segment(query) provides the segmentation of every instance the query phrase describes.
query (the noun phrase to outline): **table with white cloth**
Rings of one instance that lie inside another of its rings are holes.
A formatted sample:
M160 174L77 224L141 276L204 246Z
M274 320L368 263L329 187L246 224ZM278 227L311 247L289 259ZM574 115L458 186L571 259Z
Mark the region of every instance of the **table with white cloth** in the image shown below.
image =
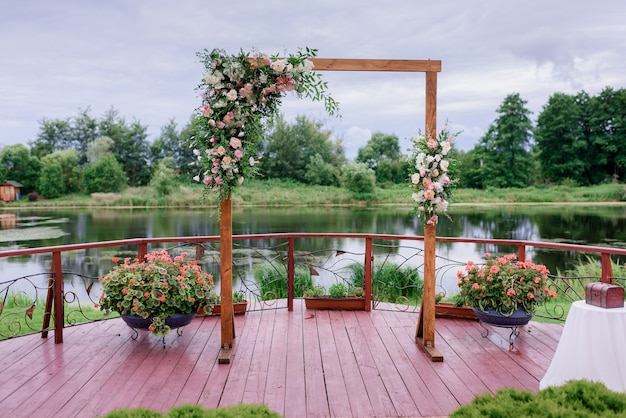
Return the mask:
M579 380L584 379L603 383L613 391L626 393L626 308L612 308L606 309L591 305L582 300L573 303L567 317L555 354L547 371L540 383L539 389L543 389L549 386L559 386L570 380Z

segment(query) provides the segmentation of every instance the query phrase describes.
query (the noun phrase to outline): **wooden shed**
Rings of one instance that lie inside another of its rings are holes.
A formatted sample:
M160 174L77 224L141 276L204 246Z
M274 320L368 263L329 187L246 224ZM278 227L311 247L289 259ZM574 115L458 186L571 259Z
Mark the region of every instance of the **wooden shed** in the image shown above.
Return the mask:
M16 181L3 181L5 182L0 183L0 197L4 202L9 201L20 200L21 194L20 189L24 186Z

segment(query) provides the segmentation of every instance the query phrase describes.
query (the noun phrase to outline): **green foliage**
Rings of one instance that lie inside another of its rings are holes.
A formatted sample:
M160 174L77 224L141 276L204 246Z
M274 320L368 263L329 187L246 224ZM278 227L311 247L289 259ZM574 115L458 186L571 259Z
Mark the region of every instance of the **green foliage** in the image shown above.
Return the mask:
M559 182L565 179L577 179L582 183L588 184L589 179L585 177L585 166L584 155L587 151L588 144L582 124L580 123L583 112L583 104L586 100L561 93L557 93L549 98L548 103L538 117L535 137L539 151L538 156L541 166L543 180L547 182Z
M174 119L170 120L167 125L161 127L160 133L150 146L150 161L154 167L161 159L168 158L175 162L171 168L190 182L194 175L193 172L192 164L196 158L193 153L193 150L188 143L192 135L196 133L195 128L196 118L192 118L188 125L179 131L176 123Z
M324 287L320 286L313 286L315 287L305 289L303 292L303 297L306 298L316 297L320 297L326 294L326 291Z
M365 147L359 149L355 161L365 164L375 172L376 183L394 183L398 184L406 182L406 179L409 165L402 157L399 141L396 135L379 132L375 132L367 143Z
M114 142L112 151L118 161L121 165L128 179L128 183L132 186L147 185L150 178L149 162L149 145L147 141L147 127L142 125L139 121L135 121L128 125L124 118L120 117L118 111L114 109L109 109L99 123L99 131L101 135L110 137Z
M310 184L326 186L339 186L339 170L331 164L325 162L323 158L319 153L314 156L310 157L310 160L306 167L305 178L306 182Z
M397 303L401 298L406 298L410 300L417 300L421 298L423 287L423 280L420 278L418 270L410 266L401 266L391 263L386 263L379 266L374 266L372 289L372 296L376 301ZM356 288L363 286L364 272L364 268L362 264L354 263L349 266L353 282Z
M507 95L498 110L499 116L489 128L485 136L481 139L478 153L482 163L481 179L483 188L493 187L497 188L506 187L527 187L530 183L530 175L533 164L531 151L530 153L533 126L530 117L531 112L525 107L527 101L523 100L518 93Z
M266 262L255 265L253 273L255 279L259 285L263 300L287 298L287 273L286 268L283 264L279 264ZM313 281L311 277L309 269L303 266L296 266L295 270L294 285L294 297L302 297L304 290L313 287Z
M112 152L112 149L114 145L114 141L110 138L106 136L98 138L94 141L89 144L87 152L87 162L94 162L98 160L104 156Z
M36 186L39 175L41 165L39 159L31 155L28 148L21 144L3 146L0 152L0 179L5 180L11 180L16 181L23 185L21 192L24 195L36 190Z
M172 165L174 160L168 157L163 159L158 163L150 181L150 185L154 190L157 196L161 197L169 195L175 187L176 181L176 173L168 164L170 161Z
M626 394L611 391L600 383L581 380L576 380L557 387L549 387L535 394L527 390L517 389L501 389L494 395L488 393L476 396L471 403L461 406L450 414L450 418L506 418L529 417L586 417L591 418L598 417L626 417Z
M317 159L321 157L322 161L336 168L340 167L345 160L344 151L341 143L330 139L331 132L323 129L322 122L311 120L304 116L297 116L294 123L290 124L285 121L282 115L278 115L269 133L259 146L264 156L260 162L260 173L267 178L274 178L293 179L300 182L307 183L307 167L311 162L311 158Z
M87 165L83 172L82 185L84 191L89 194L94 193L98 193L119 192L127 187L128 180L122 167L117 161L114 155L108 154L96 161Z
M80 183L81 171L79 165L79 155L77 151L73 149L66 149L64 150L55 152L47 155L41 158L42 173L40 177L39 182L43 181L44 173L49 165L58 165L61 169L62 175L60 182L57 186L61 192L61 194L74 193L80 190ZM43 196L45 196L44 191L40 190ZM59 181L59 179L55 179L55 181Z
M38 189L43 197L52 199L60 197L66 193L62 167L58 163L52 162L43 165L38 183Z
M363 163L352 162L345 164L342 168L342 185L352 192L354 194L358 196L369 195L373 193L375 189L375 174L373 170L367 167L367 165Z
M342 282L338 282L330 285L328 291L329 296L333 298L342 298L347 296L349 291L348 286Z
M0 340L18 336L41 332L43 325L45 302L44 298L35 300L23 293L8 293L4 299L0 301L4 303L0 317ZM79 306L64 302L65 325L94 321L102 319L115 317L116 315L106 315L97 308L87 304ZM26 312L33 307L32 316L32 320Z
M196 418L281 418L279 414L270 410L266 405L252 404L240 404L238 405L229 406L218 408L203 408L197 405L183 405L170 409L166 414L162 414L156 411L144 408L120 409L114 410L102 418Z

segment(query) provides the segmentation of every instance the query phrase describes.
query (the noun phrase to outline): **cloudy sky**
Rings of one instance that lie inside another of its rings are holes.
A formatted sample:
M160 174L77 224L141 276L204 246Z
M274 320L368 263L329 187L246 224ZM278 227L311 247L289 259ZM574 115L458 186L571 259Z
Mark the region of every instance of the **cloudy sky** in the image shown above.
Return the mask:
M272 54L295 51L300 47L317 48L319 58L343 58L434 59L442 61L442 71L438 77L438 116L440 128L447 119L452 130L463 130L456 145L461 149L471 149L496 117L496 110L508 94L520 93L535 118L554 92L596 94L606 87L626 88L626 4L619 0L572 1L568 0L350 0L264 1L166 0L30 0L20 1L0 0L0 146L35 140L42 120L70 118L89 108L91 117L99 118L113 107L129 122L136 120L147 126L150 141L171 118L183 127L199 103L195 89L204 71L195 54L204 49L222 48L231 53L253 49ZM282 111L289 121L300 113L323 122L336 138L342 138L348 157L353 157L374 131L397 134L404 151L410 146L409 138L424 127L424 74L408 73L323 72L332 96L340 102L342 119L327 117L321 104L286 98Z

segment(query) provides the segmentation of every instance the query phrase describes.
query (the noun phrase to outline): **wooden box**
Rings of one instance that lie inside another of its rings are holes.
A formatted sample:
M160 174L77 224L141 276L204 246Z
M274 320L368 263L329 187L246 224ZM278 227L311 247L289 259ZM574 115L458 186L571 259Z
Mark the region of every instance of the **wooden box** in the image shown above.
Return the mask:
M586 303L603 308L620 308L624 307L624 288L620 286L607 283L598 282L594 282L586 285L585 289Z

